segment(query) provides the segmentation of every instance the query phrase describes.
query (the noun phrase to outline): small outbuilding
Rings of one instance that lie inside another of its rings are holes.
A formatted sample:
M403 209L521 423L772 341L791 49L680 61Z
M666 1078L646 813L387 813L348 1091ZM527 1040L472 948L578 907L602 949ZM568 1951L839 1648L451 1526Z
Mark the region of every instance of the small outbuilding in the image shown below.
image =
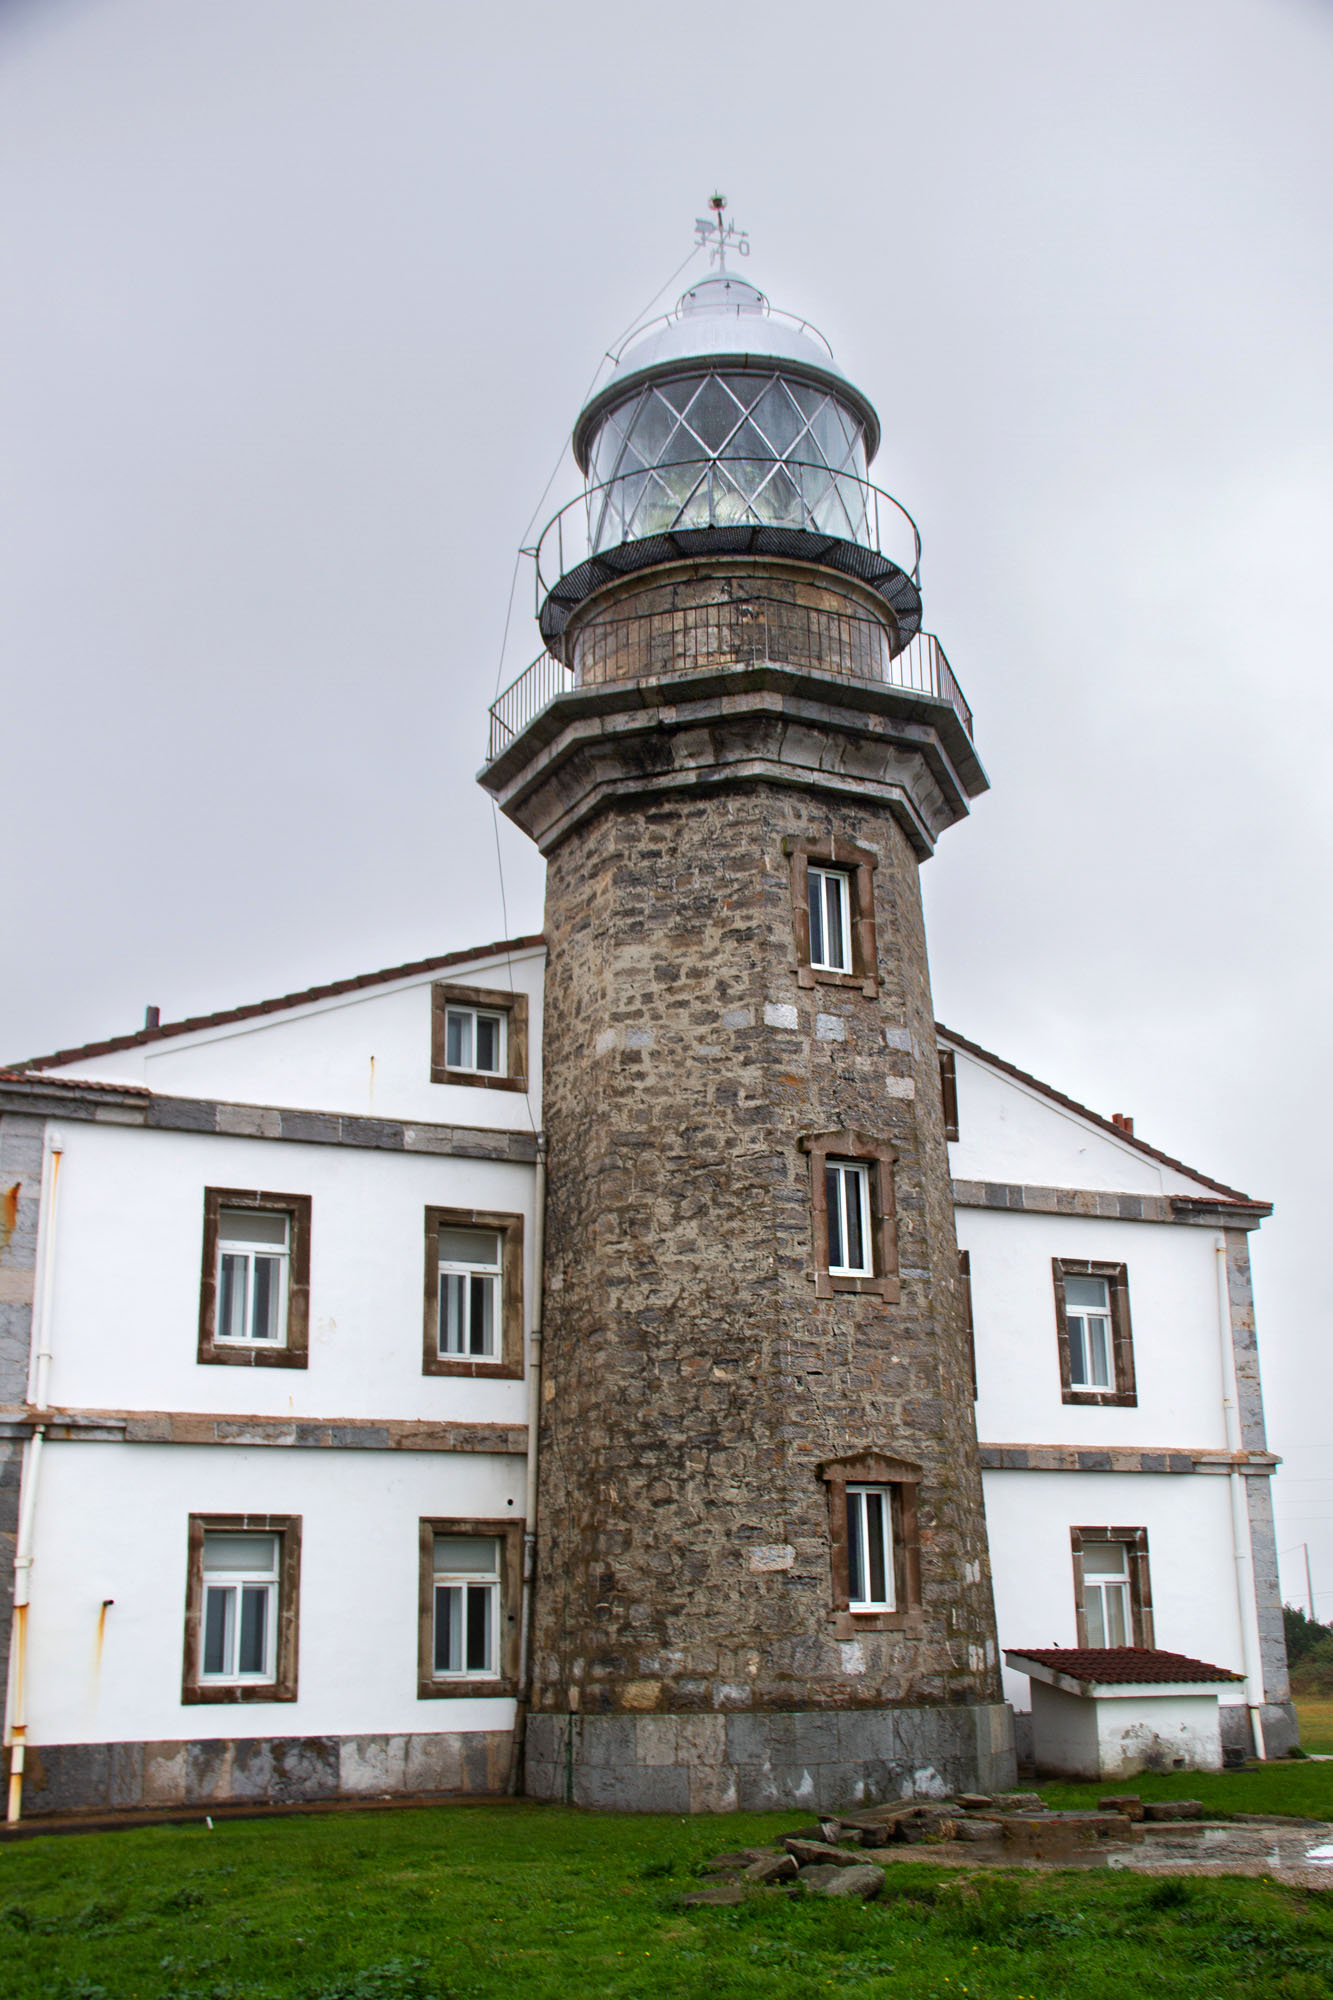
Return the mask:
M1244 1676L1173 1652L1148 1647L1006 1649L1007 1665L1029 1676L1032 1696L1033 1760L1042 1774L1082 1779L1121 1779L1145 1770L1221 1770L1223 1763L1218 1694Z

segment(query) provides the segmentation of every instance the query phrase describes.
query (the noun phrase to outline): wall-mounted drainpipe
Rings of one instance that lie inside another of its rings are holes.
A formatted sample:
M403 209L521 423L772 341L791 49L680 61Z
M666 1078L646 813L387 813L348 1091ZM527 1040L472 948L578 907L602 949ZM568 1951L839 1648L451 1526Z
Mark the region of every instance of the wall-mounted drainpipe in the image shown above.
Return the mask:
M1234 1342L1231 1318L1225 1237L1219 1237L1215 1245L1217 1280L1221 1375L1227 1452L1232 1460L1229 1476L1234 1558L1248 1708L1256 1755L1263 1760L1266 1756L1262 1711L1264 1685L1255 1596L1252 1547L1245 1476L1238 1465L1242 1449Z
M519 1674L510 1765L506 1788L510 1794L517 1792L521 1781L527 1719L531 1693L532 1604L536 1569L536 1535L542 1375L542 1331L546 1184L546 1143L544 1133L538 1135L534 1193L532 1312L529 1336L528 1381L528 1411Z
M51 1352L51 1324L57 1201L63 1148L58 1138L48 1131L43 1166L39 1222L38 1287L34 1303L29 1401L38 1420L25 1446L20 1481L19 1519L14 1566L13 1616L5 1742L11 1747L7 1819L13 1825L21 1816L27 1732L27 1647L38 1479L46 1428L40 1417L47 1411Z

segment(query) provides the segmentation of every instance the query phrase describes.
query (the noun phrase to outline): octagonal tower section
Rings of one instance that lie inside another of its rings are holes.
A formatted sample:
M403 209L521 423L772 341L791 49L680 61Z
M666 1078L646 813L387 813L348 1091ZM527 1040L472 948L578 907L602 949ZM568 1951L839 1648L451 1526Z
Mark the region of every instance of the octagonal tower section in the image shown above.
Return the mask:
M538 1501L525 1768L529 1792L593 1805L677 1811L876 1801L919 1789L991 1789L1014 1776L1009 1712L1001 1702L964 1297L959 1275L918 867L985 784L967 706L936 640L922 633L916 528L868 479L879 419L808 324L774 313L760 289L723 270L689 290L674 312L630 342L574 427L586 491L548 530L538 551L543 655L496 703L483 785L547 857L544 1096L549 1158Z

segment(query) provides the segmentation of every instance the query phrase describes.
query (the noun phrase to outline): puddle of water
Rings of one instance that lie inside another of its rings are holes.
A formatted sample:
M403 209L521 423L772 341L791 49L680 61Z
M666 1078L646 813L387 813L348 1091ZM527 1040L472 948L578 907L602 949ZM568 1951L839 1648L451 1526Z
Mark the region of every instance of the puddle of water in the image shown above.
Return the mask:
M1333 1842L1314 1847L1306 1851L1305 1859L1310 1862L1317 1862L1327 1864L1333 1863Z

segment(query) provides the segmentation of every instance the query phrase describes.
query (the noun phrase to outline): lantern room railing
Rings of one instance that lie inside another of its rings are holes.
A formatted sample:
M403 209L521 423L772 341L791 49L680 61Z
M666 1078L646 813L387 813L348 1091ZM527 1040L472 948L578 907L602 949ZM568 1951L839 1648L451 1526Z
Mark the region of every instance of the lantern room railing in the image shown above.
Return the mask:
M748 597L626 617L590 621L573 637L571 666L544 652L508 686L491 706L488 762L493 762L554 699L573 690L720 667L773 665L883 684L949 704L971 740L974 717L936 636L921 633L893 655L886 629L879 621L773 599Z
M856 544L884 557L918 585L922 542L915 522L898 500L857 473L821 463L775 458L770 461L718 456L648 466L589 487L552 516L532 549L538 609L561 581L591 559L622 546L691 531L745 527L791 531Z

